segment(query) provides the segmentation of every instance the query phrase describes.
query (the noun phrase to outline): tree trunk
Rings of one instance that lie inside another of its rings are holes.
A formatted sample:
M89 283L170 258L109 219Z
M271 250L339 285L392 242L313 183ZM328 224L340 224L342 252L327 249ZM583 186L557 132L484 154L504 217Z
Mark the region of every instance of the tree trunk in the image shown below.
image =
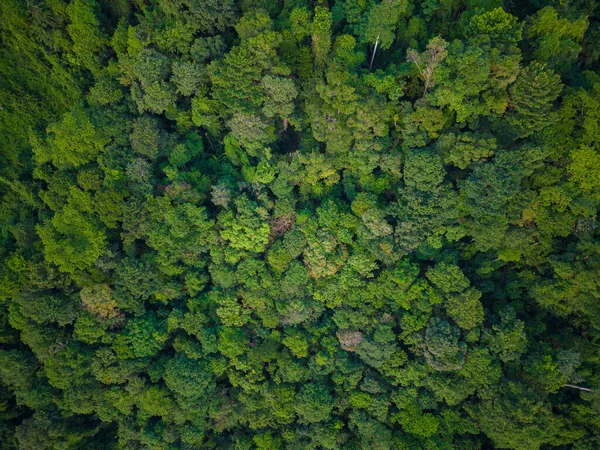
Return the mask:
M376 41L372 55L370 62L369 70L370 69L371 71L373 63L378 46L379 39L379 35L378 34Z
M583 391L592 392L592 390L588 388L578 386L569 384L566 384L563 386L568 387L569 387L581 390Z

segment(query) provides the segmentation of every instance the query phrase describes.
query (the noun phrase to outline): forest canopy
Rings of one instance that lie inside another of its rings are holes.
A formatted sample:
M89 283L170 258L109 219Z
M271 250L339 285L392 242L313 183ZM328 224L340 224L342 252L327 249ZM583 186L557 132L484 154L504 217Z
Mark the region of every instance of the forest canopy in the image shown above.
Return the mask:
M294 450L305 449L358 450L599 449L600 441L600 7L589 0L4 0L0 1L0 446L4 449Z

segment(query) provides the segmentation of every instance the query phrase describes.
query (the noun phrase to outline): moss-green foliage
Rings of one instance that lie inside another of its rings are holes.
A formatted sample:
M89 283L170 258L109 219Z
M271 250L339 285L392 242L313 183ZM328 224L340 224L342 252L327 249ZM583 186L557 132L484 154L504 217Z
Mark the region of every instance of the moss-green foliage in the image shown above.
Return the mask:
M261 449L504 449L600 449L600 226L600 13L595 2L351 0L310 1L224 0L2 0L0 8L0 447L8 449Z

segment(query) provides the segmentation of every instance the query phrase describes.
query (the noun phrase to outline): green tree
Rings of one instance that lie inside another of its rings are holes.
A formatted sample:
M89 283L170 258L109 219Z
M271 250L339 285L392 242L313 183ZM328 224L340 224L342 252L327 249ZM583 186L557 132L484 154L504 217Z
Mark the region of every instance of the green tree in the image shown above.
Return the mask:
M71 166L78 167L95 159L104 148L107 142L92 123L86 111L79 107L75 108L64 114L61 121L48 126L47 131L50 135L45 141L34 137L32 139L32 146L38 163L50 162L59 169Z
M270 230L269 224L263 221L268 216L268 212L246 196L242 195L234 201L236 208L237 215L231 210L223 212L219 214L220 236L230 242L232 247L236 249L258 252L263 252L268 242Z
M434 370L443 371L451 371L460 369L463 365L465 361L466 350L466 344L460 340L460 333L457 327L440 318L434 317L429 322L425 331L424 350L424 355L428 363Z
M326 386L320 384L310 383L302 386L296 397L295 410L304 423L312 423L325 421L330 418L335 402Z
M103 35L98 18L100 11L97 3L86 0L77 0L67 6L67 12L71 23L66 28L73 42L73 52L78 63L93 72L97 72L99 69L100 58L104 51L106 39Z
M556 9L551 6L546 6L532 16L525 30L525 36L533 42L532 54L533 58L560 72L565 71L569 65L574 64L581 49L580 43L588 26L588 20L580 16L574 20L560 17Z
M504 115L508 122L517 131L519 136L527 136L553 123L552 105L560 94L562 89L560 77L551 70L546 70L544 65L534 62L527 67L520 75L510 89L511 109Z
M178 399L185 405L197 405L203 401L208 396L214 393L215 387L214 377L207 362L200 362L189 358L181 354L177 354L174 358L170 359L165 368L164 380L168 388L175 393Z
M37 232L44 246L44 253L48 261L57 265L62 272L72 272L92 266L105 250L106 237L104 228L92 213L90 196L86 193L73 188L67 205L55 214L49 222L37 226Z

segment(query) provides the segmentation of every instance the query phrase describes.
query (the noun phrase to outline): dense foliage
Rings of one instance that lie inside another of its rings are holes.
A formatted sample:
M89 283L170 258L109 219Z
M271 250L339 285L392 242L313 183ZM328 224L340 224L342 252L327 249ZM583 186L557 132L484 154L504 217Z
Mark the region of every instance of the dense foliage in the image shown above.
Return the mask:
M3 449L483 449L600 449L600 29L600 10L592 0L281 0L1 0L0 7L0 441Z

